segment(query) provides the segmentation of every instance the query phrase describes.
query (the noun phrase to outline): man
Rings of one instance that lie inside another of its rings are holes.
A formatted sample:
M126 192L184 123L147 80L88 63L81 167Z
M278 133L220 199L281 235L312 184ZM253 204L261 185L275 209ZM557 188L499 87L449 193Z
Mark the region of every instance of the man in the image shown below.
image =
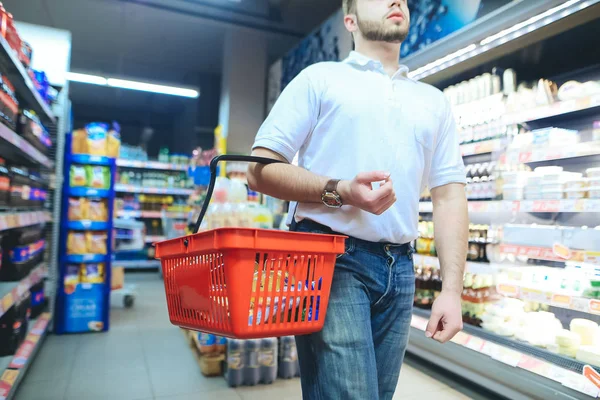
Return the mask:
M396 388L400 369L408 339L414 291L414 275L411 243L417 236L419 194L428 184L433 198L436 245L442 267L443 291L434 304L426 335L442 343L447 342L462 328L460 299L468 236L467 205L464 190L465 174L451 109L440 90L407 78L407 67L399 66L400 43L406 38L409 27L409 11L405 0L343 0L345 27L353 34L356 50L344 62L316 64L305 69L285 89L258 133L253 151L254 155L278 159L288 163L265 166L256 164L249 167L248 182L253 189L278 198L293 201L290 213L293 231L347 234L346 253L339 257L335 269L325 326L321 332L296 338L304 399L391 399ZM299 151L299 168L289 164Z

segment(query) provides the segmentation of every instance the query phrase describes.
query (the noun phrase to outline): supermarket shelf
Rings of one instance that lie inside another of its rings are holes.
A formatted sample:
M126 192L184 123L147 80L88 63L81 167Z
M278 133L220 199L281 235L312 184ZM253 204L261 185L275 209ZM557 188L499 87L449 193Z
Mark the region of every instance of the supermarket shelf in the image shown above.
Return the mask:
M527 110L510 113L504 116L504 122L508 125L529 122L576 112L588 110L595 108L600 107L600 94L597 94L576 99L556 102L556 103Z
M505 149L505 145L501 139L493 139L474 143L464 144L460 146L461 152L463 156L468 156L482 154L486 154L491 153Z
M4 313L12 307L16 299L20 298L34 285L41 281L46 274L47 265L45 262L39 264L36 268L32 270L28 276L18 282L0 282L0 316L4 315Z
M141 211L125 210L121 210L116 212L117 217L126 218L161 218L164 212L158 211ZM184 212L166 212L166 216L170 218L181 219L187 219L188 213Z
M187 171L189 166L185 165L159 162L155 161L142 161L122 159L117 159L117 166L122 167L136 168L147 169L166 170L175 171Z
M145 239L146 243L154 243L166 240L166 236L158 235L146 235Z
M106 262L107 258L107 255L97 254L86 254L82 255L66 255L66 261L72 263L97 263Z
M69 190L69 195L79 197L92 197L107 198L111 192L106 189L97 189L81 187L70 187Z
M465 270L472 273L480 273L489 272L497 267L497 264L493 264L481 262L466 261ZM439 258L433 256L417 254L415 253L413 256L413 260L415 265L428 265L436 268L440 268Z
M30 226L51 221L51 214L46 211L33 211L31 212L8 212L0 213L0 231L17 228Z
M39 350L48 331L52 317L50 313L46 312L41 314L36 320L29 320L28 333L25 339L18 349L15 355L0 358L0 369L3 373L0 379L0 399L13 399L19 385L27 372Z
M174 195L190 195L194 193L194 189L170 188L149 188L137 186L121 184L116 184L114 189L118 192L137 193L155 194Z
M160 261L158 260L113 260L112 264L113 268L116 267L121 267L132 270L137 269L156 269L160 268Z
M497 292L507 297L517 298L522 300L531 301L552 306L591 314L600 315L600 300L568 295L570 294L557 293L540 288L531 288L521 285L517 282L502 282L497 285Z
M10 153L14 152L19 155L25 157L31 161L42 165L48 168L53 168L54 164L47 156L43 154L27 141L4 124L0 124L0 137L2 140L10 145ZM6 157L5 153L4 157Z
M570 145L559 147L550 147L534 148L513 150L509 149L507 152L507 162L512 164L523 163L539 163L549 161L564 160L574 158L590 157L600 155L600 141L591 141L579 143L575 145Z
M81 221L67 221L67 229L80 230L87 230L100 231L109 229L109 224L106 222L102 222L86 220Z
M538 200L498 201L468 201L468 208L470 213L491 213L510 212L555 213L559 212L572 213L595 213L600 212L600 199L566 199L562 200ZM429 213L433 211L433 206L431 202L420 202L419 207L419 212L424 213Z
M26 104L20 106L22 107L26 106L33 109L44 122L56 123L56 119L49 105L46 104L37 91L30 77L14 52L4 37L0 37L0 63L3 68L3 72L7 74L14 87L17 94L20 99L24 99Z
M91 165L97 165L110 166L114 161L114 159L107 157L82 154L72 154L71 156L72 162L76 164Z
M565 357L510 339L499 336L470 325L465 325L463 332L459 333L451 342L443 345L425 337L424 333L430 312L426 310L414 309L411 324L411 332L408 351L431 362L508 398L515 399L542 398L547 399L580 399L585 398L582 393L596 399L600 390L582 375L583 364L575 360Z
M558 262L575 261L581 261L597 265L599 260L595 252L589 252L578 250L569 250L569 254L565 254L565 257L559 256L556 250L552 248L530 246L526 246L510 244L500 244L500 252L506 254L511 254L517 256L521 256L533 259ZM558 251L563 251L561 247Z

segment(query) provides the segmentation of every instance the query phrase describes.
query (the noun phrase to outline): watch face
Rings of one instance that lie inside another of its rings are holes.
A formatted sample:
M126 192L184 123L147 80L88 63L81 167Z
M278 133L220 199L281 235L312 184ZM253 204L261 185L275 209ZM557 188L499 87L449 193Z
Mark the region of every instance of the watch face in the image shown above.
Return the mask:
M338 194L334 193L326 192L328 193L323 194L322 199L323 203L328 207L333 208L341 208L342 206L342 202L340 197Z

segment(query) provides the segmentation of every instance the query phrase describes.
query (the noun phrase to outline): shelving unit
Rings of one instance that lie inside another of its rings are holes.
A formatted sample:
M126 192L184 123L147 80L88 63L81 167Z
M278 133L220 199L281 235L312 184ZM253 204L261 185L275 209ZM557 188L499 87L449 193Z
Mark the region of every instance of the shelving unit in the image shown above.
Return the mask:
M0 138L7 148L2 150L5 158L8 150L8 155L14 154L17 159L21 159L33 163L37 163L47 168L53 168L54 164L49 158L38 150L26 140L6 126L0 123Z
M41 314L36 320L29 320L28 333L24 341L18 349L14 356L0 357L0 371L2 371L0 378L0 398L5 399L9 399L13 398L19 385L27 372L41 347L48 331L52 320L52 315L46 312Z
M20 298L33 286L41 281L47 274L47 263L41 263L31 271L29 275L20 281L16 282L0 282L0 317L14 305L16 299Z
M190 195L194 193L194 190L190 189L178 188L152 188L120 184L115 185L115 189L117 192L136 193L150 194L165 195Z
M166 163L155 161L143 161L123 159L117 159L117 166L120 167L147 169L163 170L168 171L188 171L188 166L180 164Z
M460 136L462 157L469 166L468 208L470 224L469 258L492 262L465 262L465 289L462 297L465 328L451 343L442 346L423 335L430 311L415 308L408 351L510 399L542 398L567 399L597 398L600 394L597 386L584 376L584 369L600 372L600 366L587 367L575 358L560 355L516 338L526 336L520 330L536 332L537 326L530 325L535 313L542 311L556 323L555 328L569 329L574 317L600 323L600 299L596 299L595 283L600 266L600 241L597 237L600 224L600 201L593 190L569 191L562 181L574 176L559 176L556 182L546 178L528 180L517 172L546 166L562 166L566 172L582 173L600 164L600 144L596 120L600 122L600 91L594 92L596 85L590 82L582 92L547 91L545 97L534 87L547 78L559 87L570 81L599 81L598 57L580 58L573 51L560 55L555 50L566 43L581 43L585 33L599 28L600 3L582 1L579 8L564 13L563 19L533 33L504 37L506 43L487 51L486 56L466 54L451 65L447 63L419 74L427 75L426 81L444 90L453 105ZM519 9L525 7L542 7L542 2L513 2L505 11L441 41L404 60L409 64L418 60L432 61L443 56L441 46L459 49L473 43L475 48L482 48L487 37L501 30L491 29L491 24L502 24L509 29L540 11L526 17ZM417 291L414 304L427 306L439 286L426 284L441 264L436 256L415 254ZM420 252L435 254L435 248L429 241L431 225L421 224ZM490 95L485 87L495 72L510 90ZM418 204L422 219L430 222L433 205L430 200ZM501 316L510 304L518 311L533 313L523 319ZM554 328L541 327L550 339L541 345L554 349ZM515 91L503 74L510 67L516 74ZM508 200L474 200L478 198L503 198ZM559 6L574 7L576 2L563 3ZM413 71L425 66L412 64ZM588 180L581 185L596 186ZM543 41L543 46L528 46ZM579 97L562 101L569 95Z

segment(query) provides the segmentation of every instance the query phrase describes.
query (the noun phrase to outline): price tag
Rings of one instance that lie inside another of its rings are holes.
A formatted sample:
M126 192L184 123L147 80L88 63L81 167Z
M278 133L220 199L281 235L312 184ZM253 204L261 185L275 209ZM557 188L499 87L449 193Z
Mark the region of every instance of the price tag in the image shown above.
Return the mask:
M466 344L465 346L470 349L477 352L481 352L481 350L484 344L484 340L474 336L471 336L469 340Z
M598 300L593 299L589 301L589 312L592 313L596 314L600 314L600 301Z
M527 163L531 161L532 159L532 152L530 151L526 152L523 152L519 153L519 160L518 158L519 163Z
M98 195L98 190L94 189L88 189L87 191L87 195L92 196Z
M460 333L459 331L451 341L454 343L464 346L466 346L467 343L470 339L470 335L467 334L461 331Z
M581 375L573 374L567 374L561 383L565 386L569 388L592 397L597 398L600 393L600 389L586 377Z
M553 294L552 299L551 301L552 305L561 307L566 308L570 308L570 307L572 303L572 297L567 295Z
M592 367L588 365L585 365L583 369L583 376L585 377L593 384L598 388L600 388L600 374Z
M86 220L82 221L80 221L81 225L85 228L87 229L91 227L92 223L92 221Z
M5 312L9 310L13 305L14 304L14 300L12 292L9 292L2 298L1 305L3 311Z
M511 350L507 348L498 346L494 352L491 355L492 358L505 364L513 367L517 367L523 355L517 351Z
M98 156L89 156L90 163L91 162L100 162L102 161L102 157Z
M559 243L555 243L553 246L552 251L555 256L564 260L568 260L572 257L571 251L568 247L564 245Z
M587 199L589 200L585 200L585 211L590 212L600 212L600 200L596 199Z
M497 292L501 294L510 297L518 297L519 291L519 287L515 285L511 284L498 284L497 287Z

